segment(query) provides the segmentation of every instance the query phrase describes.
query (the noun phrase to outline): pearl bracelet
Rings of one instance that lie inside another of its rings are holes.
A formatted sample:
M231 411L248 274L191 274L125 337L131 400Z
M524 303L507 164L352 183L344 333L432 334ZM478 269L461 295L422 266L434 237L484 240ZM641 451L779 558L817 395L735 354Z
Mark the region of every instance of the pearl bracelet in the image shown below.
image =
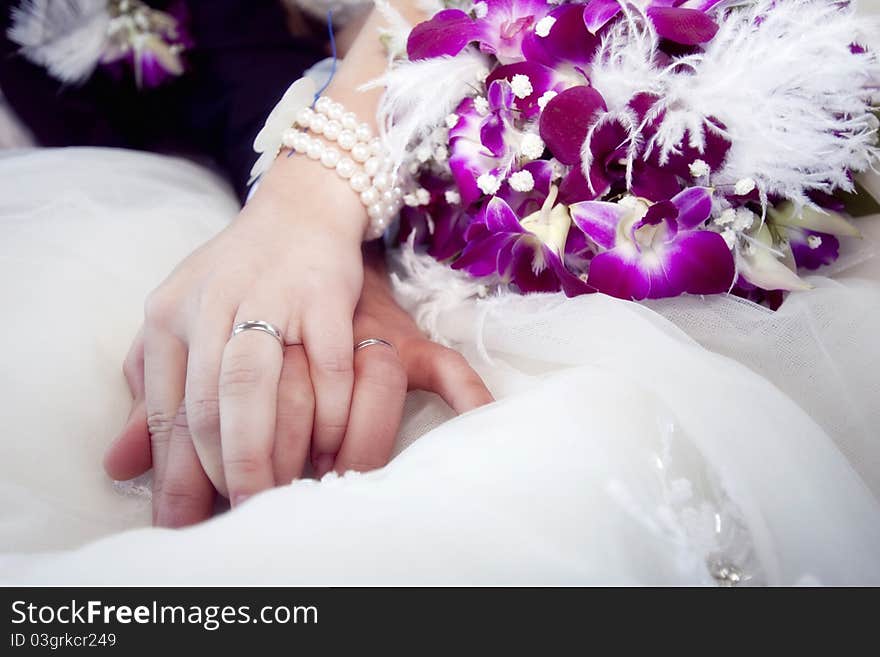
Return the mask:
M323 95L313 103L315 84L310 78L301 78L292 84L266 120L266 124L255 139L254 150L261 155L251 171L252 181L267 171L283 146L321 163L347 181L366 208L370 221L365 233L365 240L380 238L403 205L403 191L396 176L392 175L381 143L368 124L360 122L354 113L346 111L343 105ZM319 136L332 143L327 145Z
M372 176L352 159L344 155L335 147L303 131L290 127L282 135L282 144L298 153L303 153L310 159L318 161L327 168L335 170L340 177L348 181L353 191L358 194L362 203L366 208L371 222L365 234L365 239L376 239L384 233L393 218L400 210L403 204L403 191L389 172L382 170L384 163L377 157L370 158L377 162L377 169Z

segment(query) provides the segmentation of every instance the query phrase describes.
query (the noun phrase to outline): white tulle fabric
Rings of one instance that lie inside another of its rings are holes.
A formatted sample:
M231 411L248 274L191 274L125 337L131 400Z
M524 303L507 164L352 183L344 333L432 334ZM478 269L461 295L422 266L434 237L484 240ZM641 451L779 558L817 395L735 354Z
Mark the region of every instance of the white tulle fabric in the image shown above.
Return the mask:
M880 584L880 446L878 442L880 383L880 285L864 281L812 278L816 290L791 296L776 314L733 298L685 298L640 305L604 297L510 296L463 302L456 300L469 283L428 267L399 289L402 298L437 336L464 351L500 401L458 419L433 395L412 393L393 462L376 473L302 481L257 496L242 507L184 532L149 528L149 478L120 486L107 480L100 468L101 453L128 412L128 396L119 365L139 323L143 297L189 250L221 228L237 211L228 189L200 167L168 158L117 151L79 149L17 153L0 160L0 299L5 310L0 329L0 413L4 419L0 456L0 579L5 583L523 584L769 584Z

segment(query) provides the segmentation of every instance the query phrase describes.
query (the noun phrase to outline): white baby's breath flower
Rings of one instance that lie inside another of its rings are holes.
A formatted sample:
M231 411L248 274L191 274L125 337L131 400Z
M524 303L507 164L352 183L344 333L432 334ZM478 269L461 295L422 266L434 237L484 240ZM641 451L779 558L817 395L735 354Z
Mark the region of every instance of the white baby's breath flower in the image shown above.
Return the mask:
M415 193L415 197L419 205L429 205L431 198L430 192L424 188L418 188Z
M444 193L444 197L446 202L451 205L457 205L461 203L461 198L460 193L456 190L449 189Z
M731 224L735 221L736 215L735 210L731 208L727 208L721 212L720 216L712 222L719 226L726 226Z
M415 154L416 157L419 162L424 163L431 159L432 155L432 150L430 144L423 143L416 149Z
M501 181L494 175L488 172L481 175L477 178L477 185L482 192L487 195L494 195L500 187Z
M822 245L822 238L817 235L809 235L807 238L807 243L810 249L814 250L818 248Z
M445 118L445 123L446 127L450 129L454 128L457 123L459 119L459 115L454 113L450 113Z
M548 15L538 21L535 27L535 32L538 36L543 38L548 36L553 26L556 22L556 18Z
M745 178L738 180L735 186L734 191L736 195L743 196L748 194L752 192L756 187L756 183L754 179L750 178Z
M552 90L548 90L538 98L537 103L542 112L547 105L558 93Z
M509 182L510 186L514 191L523 192L528 192L534 189L535 182L531 173L526 170L522 170L510 175Z
M534 89L528 76L524 74L516 74L510 79L511 89L516 97L522 99L527 97L533 93Z
M488 7L487 2L481 1L475 3L473 7L473 13L475 18L480 19L485 18L488 12Z
M698 178L708 176L711 170L708 164L703 159L695 159L689 166L690 173L694 178Z
M406 206L411 207L417 207L419 204L418 200L414 194L408 193L403 196L403 201Z
M484 116L488 114L489 108L489 103L487 99L483 96L476 96L474 99L474 107L476 111L479 115Z
M733 229L739 231L744 231L750 229L754 223L755 215L751 211L745 208L738 208L735 213L735 219L733 223Z
M534 133L526 133L523 137L520 143L520 152L522 156L528 159L533 160L539 159L543 153L545 148L545 144L538 134Z

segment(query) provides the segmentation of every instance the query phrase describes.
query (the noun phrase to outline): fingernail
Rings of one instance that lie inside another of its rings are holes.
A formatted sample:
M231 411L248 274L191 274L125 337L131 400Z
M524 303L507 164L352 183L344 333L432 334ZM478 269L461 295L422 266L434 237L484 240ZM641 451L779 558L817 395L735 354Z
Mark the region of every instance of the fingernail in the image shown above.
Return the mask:
M234 508L238 506L244 502L252 496L248 494L238 494L233 497L231 506Z
M320 454L313 462L314 473L317 479L321 479L326 474L333 469L335 459L333 455L327 454Z

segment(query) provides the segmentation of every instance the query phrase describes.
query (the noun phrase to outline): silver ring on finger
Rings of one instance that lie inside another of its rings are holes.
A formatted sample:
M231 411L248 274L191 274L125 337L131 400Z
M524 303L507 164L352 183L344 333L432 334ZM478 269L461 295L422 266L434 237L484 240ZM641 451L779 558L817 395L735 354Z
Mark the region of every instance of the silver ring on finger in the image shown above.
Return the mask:
M376 345L381 345L391 349L397 354L397 349L392 343L381 338L368 338L357 343L354 348L354 353L365 348Z
M261 331L275 338L283 350L286 345L281 331L274 325L268 322L260 320L248 320L234 324L230 338L249 330L254 330Z

